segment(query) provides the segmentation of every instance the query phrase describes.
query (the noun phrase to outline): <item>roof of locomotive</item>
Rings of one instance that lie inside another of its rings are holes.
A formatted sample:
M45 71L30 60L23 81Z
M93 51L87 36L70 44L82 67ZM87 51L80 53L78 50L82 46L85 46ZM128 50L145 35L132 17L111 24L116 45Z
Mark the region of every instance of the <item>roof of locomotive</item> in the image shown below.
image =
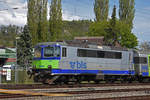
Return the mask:
M36 46L48 45L46 46L51 45L55 45L68 46L73 47L88 48L94 49L107 50L111 50L126 51L130 51L131 49L124 48L120 47L106 46L102 46L95 43L93 43L86 41L78 41L72 40L74 41L70 41L56 42L48 42L38 43Z

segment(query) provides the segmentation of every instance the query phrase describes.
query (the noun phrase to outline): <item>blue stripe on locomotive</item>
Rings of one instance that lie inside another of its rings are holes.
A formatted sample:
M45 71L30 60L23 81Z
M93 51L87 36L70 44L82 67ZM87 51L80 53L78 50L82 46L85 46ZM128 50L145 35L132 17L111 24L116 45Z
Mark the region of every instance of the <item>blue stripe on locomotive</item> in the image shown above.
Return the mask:
M147 72L142 72L142 76L148 76L150 74Z
M125 71L111 70L78 70L64 69L52 69L52 73L55 74L98 74L99 72L99 71L104 75L134 75L135 73L135 71Z
M141 67L143 71L144 70L146 72L142 72L142 76L148 76L149 74L148 70L148 66L143 66Z

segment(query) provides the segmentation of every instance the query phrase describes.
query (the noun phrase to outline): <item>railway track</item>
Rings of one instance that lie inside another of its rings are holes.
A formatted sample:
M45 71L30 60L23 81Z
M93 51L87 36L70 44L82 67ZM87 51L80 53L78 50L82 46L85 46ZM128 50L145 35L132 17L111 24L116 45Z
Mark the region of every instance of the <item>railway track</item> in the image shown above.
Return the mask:
M0 99L6 99L6 98L11 100L12 98L19 99L42 99L47 100L51 99L58 100L73 100L82 99L87 100L91 99L96 100L121 100L119 99L128 100L126 99L133 100L146 99L150 99L150 83L138 83L124 84L120 84L117 83L113 84L87 84L69 85L64 85L60 86L56 85L48 85L36 84L18 85L0 85L1 89L0 90Z
M30 95L26 95L14 94L0 94L0 99L6 99L11 98L15 98L28 97L34 97Z
M49 85L41 84L0 84L0 88L3 89L37 89L35 88L39 89L40 87L40 89L49 88L69 88L84 87L97 87L112 86L133 86L146 85L150 85L150 83L109 83L111 84L106 83L108 84L104 83L97 84L91 83L83 83L81 84L73 84L65 85L67 84L61 85L57 85L53 84Z

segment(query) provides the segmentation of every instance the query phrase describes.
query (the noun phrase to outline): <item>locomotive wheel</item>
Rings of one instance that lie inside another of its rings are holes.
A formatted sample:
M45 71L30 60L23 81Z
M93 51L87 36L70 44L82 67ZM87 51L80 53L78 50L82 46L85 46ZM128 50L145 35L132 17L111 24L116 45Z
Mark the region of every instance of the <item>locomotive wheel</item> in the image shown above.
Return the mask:
M142 77L139 77L138 80L141 84L142 83L144 82Z
M39 82L39 76L34 76L33 80L35 81L33 82Z
M83 77L79 76L78 75L76 83L79 84L82 82L82 78Z
M111 79L110 80L108 79L107 78L106 83L114 83L115 81Z
M93 81L97 84L99 84L101 82L98 80Z
M48 84L48 79L45 79L41 82L44 84Z

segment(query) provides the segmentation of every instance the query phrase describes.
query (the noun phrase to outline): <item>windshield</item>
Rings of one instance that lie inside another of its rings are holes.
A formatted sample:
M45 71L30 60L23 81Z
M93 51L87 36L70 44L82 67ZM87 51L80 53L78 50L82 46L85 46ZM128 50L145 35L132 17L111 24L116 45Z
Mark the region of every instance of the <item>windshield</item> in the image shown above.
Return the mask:
M45 58L50 57L60 57L60 47L54 47L48 46L50 47L45 47L44 50L44 57L47 57Z
M34 55L35 57L40 58L41 56L41 47L37 47L36 49L35 47Z

